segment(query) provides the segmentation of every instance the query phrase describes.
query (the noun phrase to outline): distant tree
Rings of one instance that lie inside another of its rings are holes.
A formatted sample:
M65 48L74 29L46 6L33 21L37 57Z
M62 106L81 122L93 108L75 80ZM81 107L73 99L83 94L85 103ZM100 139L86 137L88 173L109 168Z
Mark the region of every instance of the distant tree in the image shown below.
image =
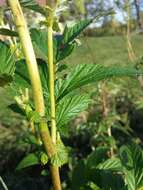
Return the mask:
M134 0L134 2L136 10L136 17L139 29L142 29L143 27L142 21L140 8L141 4L141 0Z

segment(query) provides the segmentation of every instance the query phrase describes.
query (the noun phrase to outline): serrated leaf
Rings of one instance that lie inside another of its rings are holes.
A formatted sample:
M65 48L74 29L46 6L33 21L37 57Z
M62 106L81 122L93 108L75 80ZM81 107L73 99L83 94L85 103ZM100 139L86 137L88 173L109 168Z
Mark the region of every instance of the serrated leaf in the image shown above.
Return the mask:
M13 89L17 91L17 89L22 89L29 88L31 87L31 83L29 77L29 75L27 67L25 60L21 60L17 62L16 63L16 68L15 72L14 79L13 83L14 87Z
M59 38L56 37L57 41L57 49L58 49L56 57L56 62L60 62L59 61L64 59L71 54L76 46L75 39L92 21L92 19L88 19L90 20L83 20L75 24L74 26L70 27L66 26L64 30L63 35L59 36Z
M12 87L13 91L17 91L16 92L20 89L24 89L26 88L31 89L31 84L28 71L27 66L25 60L21 59L23 60L19 60L16 64L16 69L14 77L14 82L13 80ZM37 59L38 66L42 84L44 94L47 94L48 92L48 86L47 65L45 62L40 59Z
M125 186L123 179L122 174L121 174L118 172L113 172L109 170L100 170L96 168L95 169L91 169L86 172L87 177L85 177L89 180L87 181L93 182L102 189L105 190L123 190L123 186L124 188Z
M16 104L12 104L7 107L10 108L13 112L23 115L21 116L25 116L25 112Z
M62 45L61 46L58 50L56 58L56 62L58 62L64 59L70 55L72 53L76 46L76 43L70 43L72 44Z
M133 190L138 189L143 186L143 153L141 149L138 145L132 143L132 144L126 146L122 146L120 149L120 157L123 167L123 171L125 175L126 185L127 183L128 189L129 190Z
M45 152L41 152L40 157L40 158L42 165L46 165L48 163L49 159L46 153Z
M36 137L35 136L28 133L28 135L26 139L25 138L25 142L27 142L29 144L33 145L40 146L38 142Z
M75 190L79 190L80 188L81 187L85 185L88 181L87 177L86 176L86 166L84 160L80 160L74 169L72 175L72 188L70 189Z
M68 149L66 148L61 140L58 140L56 146L56 154L51 157L51 163L55 166L60 167L68 162Z
M42 58L46 63L48 59L47 57L48 53L48 49L47 36L47 32L44 30L39 30L34 28L30 30L32 41L33 42L36 54L36 55L38 58Z
M27 8L39 13L45 16L46 16L46 12L45 9L40 6L39 5L35 0L20 0L20 4L25 8Z
M41 119L42 119L39 113L35 111L30 111L27 115L28 120L29 120L35 123L40 123Z
M60 131L60 127L66 124L72 119L76 116L77 116L77 114L85 110L88 106L91 101L92 100L88 97L90 96L86 96L80 95L81 96L75 95L70 97L67 97L63 98L58 104L56 110L56 117L57 125Z
M48 42L47 31L45 30L39 30L34 28L30 30L32 41L34 45L34 47L36 54L37 58L40 58L43 59L46 63L48 59L47 54L48 56ZM58 38L53 38L53 42L54 46L53 44L54 48L53 46L54 58L54 63L56 63L57 46L57 42Z
M122 171L122 166L121 162L119 158L112 158L108 159L105 161L101 163L97 166L97 168L103 170L118 171Z
M99 147L99 148L89 155L86 160L80 160L76 167L74 168L72 176L72 188L73 190L77 189L86 189L86 187L91 187L90 185L92 182L92 188L98 189L98 187L105 190L111 190L109 189L116 190L123 190L124 184L123 177L122 179L122 174L119 173L117 169L119 165L118 165L116 161L116 167L114 161L114 167L113 165L113 161L111 165L109 163L105 166L104 163L107 163L107 157L108 159L107 153L109 149L105 147ZM105 167L100 169L98 167L102 162ZM93 184L94 182L94 186Z
M128 136L131 136L130 131L131 133L131 129L128 127L122 126L118 124L117 125L115 124L111 127L120 131L124 134Z
M16 168L17 171L34 165L40 164L38 156L34 153L31 153L29 154L24 158L22 160L18 165Z
M100 64L82 64L77 66L76 66L62 83L61 87L59 91L58 100L62 98L69 93L78 88L88 84L96 82L113 77L133 76L135 76L143 73L142 71L139 71L134 68L130 67L121 67L109 66L107 67Z
M98 149L97 147L95 151L94 151L88 156L86 166L87 166L87 170L88 169L96 168L98 165L99 164L104 161L108 158L107 155L107 151L110 149L106 147L98 147Z
M63 34L63 41L62 39L63 44L67 44L73 41L86 27L91 24L93 20L91 19L85 19L87 20L82 20L77 23L73 26L70 27L66 26Z
M0 41L0 86L2 87L6 85L11 82L12 82L15 69L15 61L14 56L11 51L10 47L6 44L4 42Z
M68 129L67 125L63 125L59 127L58 130L61 135L62 136L68 138L69 136L69 127Z
M60 66L59 64L57 68L58 72L61 72L67 69L69 67L65 64L60 64Z
M48 59L47 54L48 56L48 44L47 39L48 41L47 32L46 30L39 30L34 28L30 30L31 34L32 42L33 40L34 47L36 54L37 58L40 58L43 59L46 63ZM62 35L57 35L53 36L53 45L54 59L54 63L56 63L64 59L71 54L74 49L76 45L76 43L75 42L67 44L64 44L62 40Z
M107 170L101 170L100 175L101 173L101 179L102 189L109 190L123 190L125 187L125 185L121 174L119 173L120 174L109 171L111 170L105 171Z
M10 30L6 28L0 28L0 35L10 36L13 37L17 37L18 35L18 33L16 31Z

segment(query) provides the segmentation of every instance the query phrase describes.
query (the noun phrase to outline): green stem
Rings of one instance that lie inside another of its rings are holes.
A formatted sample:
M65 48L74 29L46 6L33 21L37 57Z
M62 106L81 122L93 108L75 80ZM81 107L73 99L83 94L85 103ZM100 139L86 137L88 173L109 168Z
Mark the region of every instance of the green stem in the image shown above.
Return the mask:
M24 55L25 57L28 69L32 87L35 106L36 111L43 117L45 114L44 98L43 97L42 87L39 74L38 67L33 47L29 33L25 19L19 2L18 0L8 0L8 2L9 4L14 17L14 21L16 25L19 36L23 50ZM47 124L48 123L42 122L41 122L39 126L42 140L45 147L45 149L47 153L50 157L55 154L55 148L52 142Z
M56 111L55 94L55 77L54 64L54 60L53 43L53 31L54 13L54 9L56 6L57 5L56 2L51 0L52 1L48 1L47 5L51 8L48 13L47 19L48 27L47 25L48 37L48 69L49 79L50 97L50 104L51 122L51 134L52 142L56 145L57 136L56 119ZM52 179L54 188L54 190L61 190L61 182L60 178L59 169L58 167L52 165L51 168Z
M48 63L49 79L50 93L50 97L51 119L51 135L52 141L56 146L56 137L57 139L56 130L56 111L55 96L54 83L55 79L54 70L53 53L53 32L52 25L51 25L49 26L48 27ZM55 166L51 166L52 181L53 181L54 190L61 190L61 183L60 179L59 168Z
M45 116L45 111L44 100L43 96L41 83L39 73L36 59L31 40L27 26L22 10L20 4L18 0L8 0L8 2L12 11L14 17L14 21L16 25L17 29L18 32L25 57L28 69L31 82L33 91L33 96L36 110L41 116ZM53 139L51 139L50 133L46 122L41 122L39 125L40 132L42 140L43 143L46 151L50 158L51 157L56 154L54 153L56 152L55 147L53 143ZM61 190L61 186L58 167L52 166L51 167L51 171L54 189L55 190Z
M13 13L14 19L16 24L20 39L23 50L25 57L28 69L30 78L32 84L33 92L33 96L35 104L36 110L42 115L44 115L44 102L43 97L41 84L39 74L38 68L35 55L34 52L30 36L28 30L25 20L20 4L18 0L8 0L10 6Z
M52 19L50 23L49 22L48 31L48 64L49 80L50 96L50 100L51 116L51 135L53 143L57 144L56 143L56 119L55 121L56 117L55 102L55 97L54 86L55 84L54 83L55 79L53 57L53 34L52 23Z
M55 166L52 166L50 167L52 176L53 188L55 190L62 190L61 185L60 176L59 172L59 168Z

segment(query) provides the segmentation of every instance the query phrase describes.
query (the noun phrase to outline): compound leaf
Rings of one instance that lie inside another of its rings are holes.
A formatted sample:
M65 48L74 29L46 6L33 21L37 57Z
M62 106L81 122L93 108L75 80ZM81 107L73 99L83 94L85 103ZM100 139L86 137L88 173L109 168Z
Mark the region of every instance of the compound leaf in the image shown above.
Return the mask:
M26 63L24 59L22 60L18 60L20 61L16 62L16 69L15 73L14 78L12 89L16 91L20 89L24 89L27 88L31 89L31 84L28 71ZM38 66L42 84L44 94L46 94L48 91L48 81L47 68L47 64L43 61L41 59L37 59Z
M47 54L48 56L48 50L47 31L45 30L39 30L35 28L34 28L30 30L31 34L31 36L34 46L37 58L40 58L43 59L46 63L48 59ZM56 63L57 46L57 40L59 39L54 37L53 40L54 48L53 46L54 58L54 63Z
M113 77L133 76L135 76L139 74L142 74L142 71L139 71L134 68L130 67L123 67L109 66L107 67L100 64L83 64L76 66L62 83L61 87L59 91L58 100L62 98L69 93L78 88L91 83L96 82Z
M121 162L119 158L112 158L108 159L102 163L101 163L96 167L99 169L103 170L118 171L122 171L122 166Z
M87 165L86 163L87 169L89 169L96 168L99 164L107 159L107 151L110 150L106 147L97 147L99 148L95 148L97 149L91 153L88 157L87 160Z
M16 64L16 68L15 72L14 79L13 83L15 90L20 89L30 88L31 84L28 71L27 66L25 60L19 60L21 61L17 61Z
M5 43L1 41L0 42L0 86L2 87L8 84L8 83L12 82L15 69L15 61L13 53L11 51L10 47Z
M44 10L45 9L40 6L39 5L35 0L20 0L20 4L25 8L30 9L36 12L40 13L45 16L46 15L46 11Z
M91 19L85 19L87 20L82 20L77 23L74 25L70 27L66 26L63 34L63 41L62 39L63 44L67 44L73 41L85 28L93 22L93 20Z
M10 30L6 28L0 28L0 35L10 36L13 37L17 37L18 35L18 33L16 31Z
M60 131L60 127L66 124L72 119L79 113L85 110L88 106L91 101L92 100L88 97L90 96L85 96L81 95L83 96L73 95L75 96L71 96L63 98L58 104L57 107L57 115L56 113L57 117L56 119L57 121L57 125Z
M62 44L60 45L59 46L56 58L56 62L58 62L64 59L70 55L72 53L76 46L76 43L74 42L69 44L63 45Z
M51 161L51 163L55 166L60 167L68 162L68 149L66 148L61 140L58 140L56 146L56 154L52 156Z
M17 171L34 165L40 164L40 162L38 157L35 153L31 153L29 154L25 157L24 157L20 163L18 165L16 169Z
M74 26L70 27L66 26L64 31L63 34L64 35L61 35L57 37L56 36L57 42L57 49L58 49L56 58L56 62L60 62L59 61L64 59L71 54L74 49L76 46L76 42L74 41L77 36L92 22L92 19L88 19L90 20L83 20L75 24Z
M120 158L122 163L123 169L123 171L125 175L125 180L128 187L128 190L133 190L138 189L142 187L143 187L143 153L141 149L138 145L132 143L132 144L126 146L122 146L120 149Z
M85 162L84 160L80 160L74 169L72 175L72 188L70 189L74 190L78 190L88 182L88 180L86 174L86 167Z

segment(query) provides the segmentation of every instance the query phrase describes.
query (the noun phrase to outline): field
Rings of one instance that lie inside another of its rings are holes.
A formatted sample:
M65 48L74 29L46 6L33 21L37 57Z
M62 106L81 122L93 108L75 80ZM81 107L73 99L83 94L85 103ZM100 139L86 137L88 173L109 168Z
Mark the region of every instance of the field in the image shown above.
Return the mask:
M70 57L67 62L69 61L70 64L92 63L111 64L119 64L123 65L124 64L128 64L129 60L128 59L128 55L126 46L126 38L122 36L109 36L105 37L97 37L99 38L86 37L82 40L81 41L81 48L77 48L77 52L76 50ZM142 56L142 52L143 42L142 44L143 39L142 35L133 35L132 37L132 41L133 47L135 51L137 57L138 57ZM76 59L76 63L75 61Z

